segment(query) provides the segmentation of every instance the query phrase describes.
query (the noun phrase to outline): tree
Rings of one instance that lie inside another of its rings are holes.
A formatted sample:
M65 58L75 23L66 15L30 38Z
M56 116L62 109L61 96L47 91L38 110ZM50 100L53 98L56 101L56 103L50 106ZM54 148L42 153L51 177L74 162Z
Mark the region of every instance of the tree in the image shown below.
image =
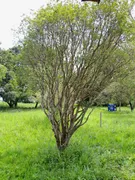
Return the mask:
M121 48L121 44L127 43L127 34L129 35L132 21L128 18L129 3L125 1L120 2L118 1L107 1L99 6L84 4L60 3L52 6L48 4L47 8L41 8L33 19L27 18L26 20L27 28L24 40L24 55L34 72L35 77L38 79L41 95L42 107L44 111L51 123L58 149L63 151L68 145L70 139L76 130L87 122L91 113L94 108L90 108L96 100L97 97L103 90L107 86L114 81L114 75L119 77L121 70L126 63L129 63L129 59L120 59L117 52Z
M128 76L121 81L117 83L117 84L113 90L114 94L113 92L113 99L117 102L118 102L120 108L122 102L127 103L125 104L129 104L131 111L133 111L135 106L135 83L134 81L135 75L133 71L131 75L130 73L129 76Z
M3 99L6 103L7 102L10 107L16 107L18 102L18 101L22 101L29 96L31 96L31 92L32 94L28 81L27 83L27 79L28 71L27 74L23 65L22 66L21 47L17 46L19 47L14 47L10 49L6 50L0 50L0 64L1 62L0 69L0 95Z
M121 49L117 51L117 59L119 56L119 59L125 59L125 61L130 60L129 63L124 65L122 69L121 67L121 75L114 77L115 78L114 82L109 85L105 90L103 90L98 97L98 102L97 100L96 104L100 105L102 104L106 105L111 102L117 104L118 107L119 105L119 110L121 110L121 105L125 105L129 104L131 109L131 112L134 108L135 91L134 93L135 86L134 82L135 76L135 72L134 74L135 68L135 63L134 59L135 55L135 47L133 43L130 43L130 46L125 46Z
M14 72L14 68L16 63L13 55L9 50L0 50L0 59L1 67L4 67L4 69L2 68L4 71L1 79L0 84L1 89L0 94L5 102L7 102L10 107L16 106L17 104L17 98L18 94L16 76Z

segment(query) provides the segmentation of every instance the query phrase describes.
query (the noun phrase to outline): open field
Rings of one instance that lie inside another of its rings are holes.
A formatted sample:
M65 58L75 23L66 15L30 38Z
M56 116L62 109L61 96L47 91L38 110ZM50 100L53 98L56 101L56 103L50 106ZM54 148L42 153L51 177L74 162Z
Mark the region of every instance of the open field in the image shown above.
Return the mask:
M130 108L122 108L122 112L108 112L106 108L97 108L90 117L89 122L78 130L74 135L71 140L69 147L61 154L57 151L54 138L50 126L49 122L42 111L39 109L28 109L20 107L21 108L8 110L5 108L0 108L0 180L73 180L135 180L135 112L130 112ZM102 112L102 128L100 125L100 112Z

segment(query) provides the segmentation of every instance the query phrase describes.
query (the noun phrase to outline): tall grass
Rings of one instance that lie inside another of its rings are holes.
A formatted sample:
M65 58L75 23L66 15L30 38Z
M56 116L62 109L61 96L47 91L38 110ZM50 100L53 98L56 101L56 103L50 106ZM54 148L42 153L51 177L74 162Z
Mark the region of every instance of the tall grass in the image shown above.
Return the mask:
M97 108L91 116L88 123L80 128L74 135L71 140L69 147L64 152L60 154L56 147L54 138L49 121L48 120L40 109L33 109L25 110L20 108L15 110L13 109L6 111L0 111L0 180L66 180L111 180L115 179L122 180L134 180L135 178L135 113L124 107L121 112L108 112L106 108ZM102 112L102 127L100 127L100 112Z

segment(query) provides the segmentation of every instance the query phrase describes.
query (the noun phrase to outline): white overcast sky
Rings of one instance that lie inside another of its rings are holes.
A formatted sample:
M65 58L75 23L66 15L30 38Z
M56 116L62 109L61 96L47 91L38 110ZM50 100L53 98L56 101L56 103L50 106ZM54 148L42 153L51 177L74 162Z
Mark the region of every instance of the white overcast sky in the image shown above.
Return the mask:
M0 42L2 43L0 46L2 48L7 49L14 46L15 39L14 32L12 29L17 30L17 29L19 26L23 15L29 15L31 10L38 10L41 6L45 6L50 0L0 0Z
M23 15L29 15L31 10L36 10L40 8L41 6L45 6L49 0L0 0L0 41L1 43L0 47L6 49L13 47L14 43L14 32L12 29L17 29L19 26Z

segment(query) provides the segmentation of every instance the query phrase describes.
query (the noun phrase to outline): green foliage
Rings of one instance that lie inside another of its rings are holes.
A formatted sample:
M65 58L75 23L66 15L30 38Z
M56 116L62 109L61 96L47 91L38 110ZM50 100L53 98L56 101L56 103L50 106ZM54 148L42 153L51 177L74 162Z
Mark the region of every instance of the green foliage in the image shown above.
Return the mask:
M0 88L2 89L0 93L0 94L3 98L4 101L8 103L10 107L17 106L18 101L22 101L30 96L32 96L32 93L35 91L31 89L34 87L32 85L32 88L28 80L29 74L29 68L25 65L23 63L23 58L21 52L21 47L17 46L19 47L14 47L8 50L0 50Z
M7 71L7 68L3 65L0 64L0 83L1 81L5 76Z
M23 110L19 107L18 110L10 110L0 113L0 155L1 160L0 163L0 180L5 180L9 179L13 180L17 179L21 180L25 179L30 180L59 180L57 179L66 180L92 180L101 179L105 180L114 179L132 180L135 179L135 173L134 168L135 164L134 147L134 143L135 135L134 131L135 123L135 112L131 113L129 109L123 108L121 112L108 112L106 108L99 108L94 111L88 123L78 130L74 136L68 148L64 152L60 154L54 144L54 139L49 122L41 110ZM99 115L101 111L103 114L102 129L99 125Z
M8 103L10 107L13 107L17 101L17 100L19 97L18 85L17 83L16 76L14 72L15 71L8 71L3 79L2 78L1 86L3 90L2 94L1 92L1 96L2 96L4 101Z

